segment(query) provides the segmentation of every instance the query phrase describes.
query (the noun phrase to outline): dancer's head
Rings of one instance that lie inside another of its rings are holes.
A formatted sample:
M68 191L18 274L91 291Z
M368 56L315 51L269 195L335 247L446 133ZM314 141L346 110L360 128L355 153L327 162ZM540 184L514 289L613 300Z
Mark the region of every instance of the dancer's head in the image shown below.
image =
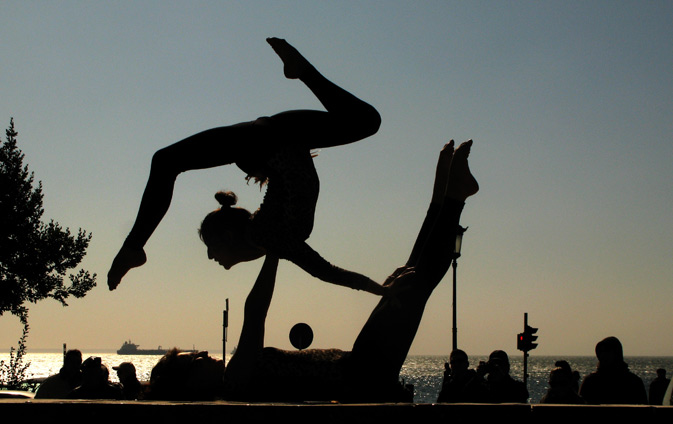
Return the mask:
M150 380L150 398L166 400L210 400L217 396L222 387L225 366L222 360L209 356L208 352L182 352L177 349L172 349L159 360L152 370Z
M263 256L264 251L250 243L246 237L246 233L251 217L250 211L235 206L238 197L232 192L218 192L215 197L222 207L208 214L203 221L199 230L200 237L208 248L208 257L216 261L227 269L236 264L241 262L253 260Z

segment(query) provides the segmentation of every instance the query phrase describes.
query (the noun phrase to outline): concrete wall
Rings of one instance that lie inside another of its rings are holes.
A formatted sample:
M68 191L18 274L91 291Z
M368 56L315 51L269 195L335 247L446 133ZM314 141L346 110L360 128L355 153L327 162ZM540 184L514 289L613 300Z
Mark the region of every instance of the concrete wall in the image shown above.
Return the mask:
M0 400L0 415L4 418L16 416L15 422L58 422L62 419L67 423L124 423L134 422L157 423L203 423L216 421L223 423L286 422L311 422L316 424L331 423L347 424L388 422L431 423L447 422L460 418L487 420L546 423L572 419L591 420L595 422L618 421L622 420L643 422L659 420L671 422L673 418L673 407L635 406L581 406L506 404L493 405L459 404L365 404L359 405L319 404L252 404L225 402L183 402L110 401L4 400Z

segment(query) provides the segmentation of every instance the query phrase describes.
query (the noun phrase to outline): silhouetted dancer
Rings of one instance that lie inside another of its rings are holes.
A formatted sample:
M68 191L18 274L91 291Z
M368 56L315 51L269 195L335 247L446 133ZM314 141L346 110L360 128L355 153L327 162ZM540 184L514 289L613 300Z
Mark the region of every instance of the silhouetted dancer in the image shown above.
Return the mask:
M241 208L234 208L236 197L233 193L217 193L216 198L223 207L207 216L202 225L201 236L208 247L208 255L227 269L238 263L253 260L267 254L291 261L315 277L328 282L381 295L386 291L381 285L362 275L333 266L305 243L312 231L319 188L318 176L313 163L312 149L332 147L351 143L375 134L380 126L380 116L374 108L326 79L293 47L282 39L268 38L268 42L284 63L284 73L287 78L300 80L314 93L327 111L293 110L230 126L216 128L199 133L158 151L153 156L150 174L135 223L114 261L108 274L108 287L113 291L128 271L145 263L146 255L143 248L169 208L176 178L182 172L231 164L235 164L261 185L267 183L267 189L262 206L252 214Z
M644 384L641 378L631 372L623 358L623 349L620 341L615 337L607 337L598 343L595 350L598 361L597 370L585 377L580 388L579 395L590 404L647 404L648 400Z
M225 367L224 361L210 356L207 351L197 352L182 352L174 348L165 354L153 368L151 372L149 389L146 395L147 400L179 400L200 401L213 400L223 397L223 378Z
M418 239L406 266L399 268L383 283L391 292L381 299L362 328L350 352L333 349L310 349L299 351L286 351L264 346L265 318L272 299L278 262L278 258L267 254L259 275L245 303L243 326L236 352L228 363L224 378L227 399L285 401L336 400L347 402L411 401L414 397L399 383L399 374L415 336L427 301L447 271L454 256L455 238L465 200L478 191L478 184L470 172L467 161L472 142L464 142L454 153L452 141L442 149L438 163L432 200Z

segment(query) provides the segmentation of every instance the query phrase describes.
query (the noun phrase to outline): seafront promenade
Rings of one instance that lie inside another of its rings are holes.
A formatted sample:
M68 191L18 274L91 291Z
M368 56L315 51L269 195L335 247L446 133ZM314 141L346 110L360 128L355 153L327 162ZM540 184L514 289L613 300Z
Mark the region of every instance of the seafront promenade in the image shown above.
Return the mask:
M503 422L516 422L545 423L578 420L582 422L616 422L625 420L631 422L670 422L673 418L673 407L653 406L592 406L521 404L331 404L288 404L217 402L182 402L51 400L0 400L0 413L6 417L18 417L24 422L49 422L56 417L63 417L68 423L117 422L121 423L138 422L160 422L164 423L205 422L219 421L229 423L278 422L310 422L318 424L334 423L347 424L380 422L439 423L466 417Z

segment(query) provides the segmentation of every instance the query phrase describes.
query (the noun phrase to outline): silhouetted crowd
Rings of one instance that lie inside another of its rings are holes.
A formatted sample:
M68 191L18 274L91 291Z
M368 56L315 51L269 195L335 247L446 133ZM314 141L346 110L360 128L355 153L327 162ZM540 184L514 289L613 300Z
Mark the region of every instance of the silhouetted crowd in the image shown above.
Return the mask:
M221 374L214 378L212 369L196 366L207 359L207 352L181 354L176 350L167 353L154 368L149 384L142 384L137 378L135 366L127 361L111 368L117 372L119 382L112 383L109 379L109 372L99 357L91 357L83 361L80 350L70 350L65 354L63 366L58 374L46 378L35 393L35 399L89 399L134 400L148 399L161 400L209 400L217 398L221 388L213 382L221 379ZM539 402L543 404L637 404L662 405L671 380L667 378L665 369L657 369L657 376L649 385L649 397L642 379L630 371L624 360L622 345L616 337L608 337L596 344L597 369L581 379L580 374L565 360L556 361L549 375L548 390ZM463 350L455 350L451 354L445 368L442 387L437 399L438 403L528 403L529 393L525 384L510 375L510 362L506 352L498 350L491 353L487 361L480 362L475 370L470 367L468 356Z
M597 369L589 374L580 382L580 374L572 369L568 362L564 360L557 361L550 373L547 392L539 401L543 404L639 404L662 405L670 382L664 369L657 369L657 378L651 382L649 389L649 399L643 380L628 369L628 364L624 361L622 344L616 337L609 337L602 340L596 345ZM527 403L530 395L524 383L509 376L509 361L506 353L500 350L494 351L489 357L487 362L481 362L476 370L470 369L467 354L461 350L456 350L450 354L449 363L445 364L445 371L442 387L437 401L445 403Z
M138 400L144 397L144 387L137 378L135 366L129 362L124 362L112 368L117 372L119 383L114 383L109 380L109 370L101 361L101 357L90 357L82 362L82 353L78 350L70 350L65 353L63 366L58 373L47 378L41 383L35 395L35 399L96 399L119 400Z

